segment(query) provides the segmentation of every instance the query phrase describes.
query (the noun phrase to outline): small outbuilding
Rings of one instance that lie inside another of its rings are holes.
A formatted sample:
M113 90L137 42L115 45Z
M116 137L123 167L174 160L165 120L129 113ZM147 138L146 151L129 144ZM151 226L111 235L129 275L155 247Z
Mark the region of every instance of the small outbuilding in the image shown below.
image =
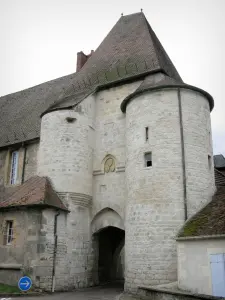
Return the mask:
M217 188L217 190L211 201L197 213L187 221L178 234L177 243L178 265L178 288L195 293L217 296L221 296L225 297L225 176L219 171L215 169L215 177Z
M65 239L64 231L68 209L62 202L52 187L50 181L45 177L34 176L17 188L15 192L4 201L0 203L0 282L5 284L16 285L20 277L24 275L30 276L35 287L50 290L54 287L54 281L50 286L46 287L46 277L54 275L56 259L57 237L60 241L61 245Z

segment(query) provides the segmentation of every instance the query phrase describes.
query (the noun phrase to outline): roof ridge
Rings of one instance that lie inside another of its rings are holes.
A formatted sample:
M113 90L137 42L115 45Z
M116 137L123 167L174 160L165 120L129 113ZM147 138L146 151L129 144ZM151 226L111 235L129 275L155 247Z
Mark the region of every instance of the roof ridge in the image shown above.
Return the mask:
M154 32L151 27L151 26L148 21L144 14L145 13L142 13L145 21L146 25L149 35L150 38L152 42L153 48L154 48L156 57L159 65L160 65L160 62L158 52L155 45L154 41L152 37L149 29L151 29L152 32Z

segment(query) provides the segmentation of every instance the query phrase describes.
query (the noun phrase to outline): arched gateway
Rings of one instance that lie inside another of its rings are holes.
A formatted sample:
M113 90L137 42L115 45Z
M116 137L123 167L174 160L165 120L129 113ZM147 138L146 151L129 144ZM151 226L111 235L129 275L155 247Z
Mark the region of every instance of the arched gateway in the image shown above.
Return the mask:
M124 281L124 256L125 232L122 218L113 209L106 208L99 212L93 220L91 228L92 230L95 247L94 246L95 256L96 275L98 278L98 282L101 283L113 281Z

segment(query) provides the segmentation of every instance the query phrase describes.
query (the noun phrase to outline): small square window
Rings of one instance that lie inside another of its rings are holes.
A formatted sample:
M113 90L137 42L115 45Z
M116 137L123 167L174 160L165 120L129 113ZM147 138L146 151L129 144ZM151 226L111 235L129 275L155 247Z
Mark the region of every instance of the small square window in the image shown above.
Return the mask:
M6 245L10 245L12 243L13 239L13 221L9 220L7 221L6 222L5 232L4 239L4 244Z
M151 167L152 165L152 153L150 152L144 154L145 163L145 167Z

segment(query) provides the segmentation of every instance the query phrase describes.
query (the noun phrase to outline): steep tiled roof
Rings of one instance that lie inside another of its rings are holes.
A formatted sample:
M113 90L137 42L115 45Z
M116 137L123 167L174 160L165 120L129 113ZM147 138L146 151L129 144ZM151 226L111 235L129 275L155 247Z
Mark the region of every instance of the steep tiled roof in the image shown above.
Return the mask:
M217 155L214 155L214 166L217 168L225 168L225 159L223 155L221 154Z
M219 186L216 193L213 197L212 201L210 202L202 209L186 222L184 226L179 233L178 237L204 236L225 234L225 186Z
M0 203L0 210L2 209L23 206L45 206L58 208L66 211L68 210L62 202L56 193L53 189L49 180L45 177L34 176L25 182L19 187L16 190L13 194Z
M144 79L148 74L156 72L165 73L170 79L178 84L185 85L142 12L121 17L97 49L87 61L79 72L48 82L20 92L5 96L0 98L0 109L1 113L0 124L0 147L36 138L40 136L40 115L47 111L74 106L90 94L97 90L122 81L129 80L133 80L138 77ZM213 102L209 95L209 100L213 107Z

